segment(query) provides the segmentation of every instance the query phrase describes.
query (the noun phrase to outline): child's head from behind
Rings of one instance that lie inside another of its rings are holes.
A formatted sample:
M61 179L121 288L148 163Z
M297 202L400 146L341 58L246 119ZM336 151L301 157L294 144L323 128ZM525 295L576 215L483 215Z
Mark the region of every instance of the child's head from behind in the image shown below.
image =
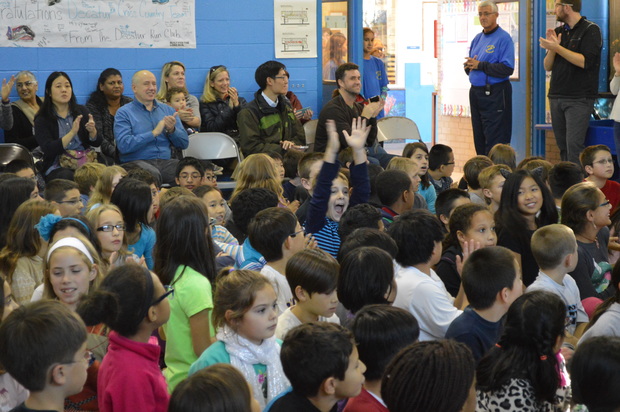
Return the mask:
M281 198L283 191L281 183L280 174L276 167L275 162L267 155L263 153L257 153L246 157L236 168L232 176L237 183L237 185L231 196L231 200L235 198L237 194L246 189L251 188L265 188L271 190Z
M336 291L339 269L338 262L327 253L319 249L307 249L295 254L286 264L286 277L294 298L299 306L315 316L331 317L335 312L338 303Z
M105 169L101 173L97 182L93 193L98 193L101 198L101 202L105 203L109 202L112 193L122 178L127 175L127 171L123 167L116 165L105 167Z
M531 171L529 172L533 172L536 170L540 170L536 173L538 173L540 178L542 182L546 185L548 184L548 179L549 173L553 166L553 165L542 157L534 156L533 157L525 158L518 164L517 169L521 169Z
M8 226L6 243L4 252L12 252L22 256L35 256L44 244L40 235L35 226L43 216L56 212L58 209L49 202L32 199L21 204L14 213Z
M338 261L342 262L345 256L351 251L360 247L369 246L373 246L385 251L394 259L399 248L393 238L384 231L370 228L358 228L351 233L342 243L338 255Z
M367 381L375 381L380 380L387 365L398 352L405 347L417 341L419 334L418 322L412 314L401 308L380 304L373 304L364 307L356 313L350 327L355 339L359 353L360 359L366 366L365 377Z
M610 216L611 206L605 195L594 183L588 182L582 182L571 187L567 190L562 198L562 210L561 223L571 228L577 235L582 234L589 225L593 225L600 229L604 226L611 224Z
M338 231L341 241L344 242L349 234L355 230L364 227L383 230L384 226L381 214L375 207L367 203L359 204L347 209L341 218L339 224Z
M168 412L218 412L243 411L260 412L260 405L252 398L251 391L246 380L238 369L228 364L219 363L200 370L177 385L170 399Z
M399 212L409 210L413 207L415 199L415 193L417 190L417 183L413 182L411 178L403 170L386 170L378 175L376 179L376 186L378 198L382 205L395 209Z
M277 323L278 311L276 301L276 294L268 279L259 273L248 270L238 270L230 272L224 270L219 275L216 283L214 296L213 323L216 328L222 328L226 326L242 337L258 345L265 339L271 338L274 334Z
M385 171L398 170L405 172L409 176L412 183L412 191L417 192L419 188L419 185L421 180L420 169L420 165L413 160L407 157L393 157L390 161ZM381 187L377 180L381 176L382 172L375 179L375 183L377 194Z
M198 159L191 157L186 157L178 163L175 175L175 180L178 185L191 191L191 190L202 185L205 174L205 170L202 164Z
M402 214L391 225L388 232L396 242L398 249L396 260L399 264L405 267L428 263L433 265L439 262L442 252L442 246L441 242L443 238L442 226L438 219L427 210L415 209Z
M293 150L289 150L284 154L283 159L283 164L285 176L290 179L294 179L299 176L298 173L298 166L300 161L303 157L304 153L299 151Z
M58 301L42 300L27 304L13 311L0 325L0 363L19 383L32 392L42 392L51 385L63 387L63 394L69 396L80 392L86 379L88 363L85 357L87 332L84 324L80 318Z
M505 164L495 164L484 169L479 173L478 179L480 186L483 190L484 197L487 203L494 203L499 206L501 199L501 193L506 179L502 174L502 170L510 173L511 171Z
M555 164L549 173L549 185L554 198L555 199L561 199L568 188L584 180L584 173L582 167L572 162L564 161Z
M127 231L131 233L135 232L140 224L147 225L152 218L153 213L153 203L154 201L150 186L144 182L131 178L124 178L119 183L114 190L109 201L119 207L122 213L127 227Z
M541 271L556 269L561 266L566 274L574 270L578 261L578 248L575 236L572 229L562 224L551 224L538 229L534 233L531 240L531 245L532 253Z
M501 143L493 146L489 152L488 156L496 166L501 164L508 166L512 170L516 169L516 153L514 149L510 145Z
M463 167L464 177L467 183L469 188L473 190L477 190L481 188L478 178L481 171L487 167L492 166L493 162L486 156L478 155L468 160Z
M52 244L47 253L44 277L44 287L43 298L56 299L74 310L82 296L87 294L97 287L103 278L103 274L100 269L101 265L100 257L90 242L82 236L62 238Z
M602 179L609 179L612 177L614 170L614 163L610 149L605 145L595 145L586 147L580 155L580 162L585 171L588 176L593 176Z
M453 173L455 164L455 160L452 148L446 145L440 144L436 144L432 146L429 152L429 169L433 171L439 171L442 177L450 177Z
M455 188L451 188L438 194L435 205L437 216L448 230L449 219L454 209L463 204L471 203L469 195L466 191Z
M523 292L523 287L521 279L521 270L511 251L501 246L497 246L475 250L464 263L462 278L463 288L471 306L477 310L489 309L497 303L503 306L506 310Z
M242 191L233 199L231 199L230 206L234 217L234 221L242 233L248 234L248 225L257 213L269 207L276 207L278 204L278 197L276 193L268 189L262 188L253 188Z
M202 200L206 207L211 224L219 225L223 225L226 223L225 218L226 212L225 201L220 190L213 186L205 185L196 188L193 192L196 196Z
M85 195L89 195L94 189L101 175L106 167L104 164L94 162L90 162L84 164L78 168L75 172L74 176L74 180L78 185L79 190L81 194Z
M163 286L157 276L150 272L144 267L133 263L129 263L112 269L103 280L98 288L83 298L78 306L77 311L87 325L91 326L103 323L121 335L127 337L131 337L137 334L140 329L151 331L167 322L170 314L170 306L167 298L171 295Z
M473 412L475 405L475 393L472 389L475 371L475 363L470 350L462 343L447 339L442 340L418 342L411 345L402 350L395 356L387 367L383 376L380 394L391 412L422 412L431 411L454 412Z
M357 313L363 306L371 304L390 304L395 300L396 290L392 258L389 253L376 247L360 247L349 252L342 260L338 280L337 292L339 301L352 313Z
M596 336L580 344L572 359L572 363L570 368L573 399L577 403L586 405L589 411L617 411L620 407L620 338L609 336Z
M449 233L446 239L446 246L453 246L459 248L465 243L474 240L474 242L479 243L481 247L495 246L497 242L497 237L495 231L495 223L494 216L487 207L479 204L469 203L457 207L451 214L449 224Z
M287 333L283 342L280 355L283 369L295 393L304 397L328 397L338 399L357 396L361 391L364 378L365 366L360 360L353 336L350 331L339 325L326 322L315 323L311 322L295 327Z
M251 244L259 253L261 253L267 262L272 262L280 260L286 256L287 258L304 249L305 245L304 233L295 215L288 208L272 207L259 212L251 222L248 228L248 233Z

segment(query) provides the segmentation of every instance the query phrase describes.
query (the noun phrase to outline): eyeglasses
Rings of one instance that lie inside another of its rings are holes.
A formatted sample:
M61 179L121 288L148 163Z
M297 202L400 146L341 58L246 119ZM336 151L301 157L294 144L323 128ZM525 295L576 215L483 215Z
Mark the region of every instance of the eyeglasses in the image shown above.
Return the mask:
M288 76L274 76L274 79L288 79Z
M20 82L16 83L16 87L19 88L25 87L27 88L37 83L36 81L27 81L25 82Z
M556 2L555 7L561 6L559 7L566 6L573 6L573 4L565 3L557 3Z
M227 70L227 68L223 65L219 65L215 66L212 66L209 70L209 75L210 75L215 71L221 68L224 68L222 69Z
M218 176L214 175L205 174L205 178L210 181L216 181Z
M97 231L106 232L113 232L114 229L117 229L119 231L125 231L126 229L126 225L124 224L118 224L116 225L104 225L96 229Z
M77 363L82 361L86 361L90 365L93 360L94 362L94 356L92 352L88 350L86 350L83 354L82 358L78 360L73 360L64 362L60 362L60 364L70 364Z
M604 159L597 161L596 161L592 163L604 165L607 164L613 164L613 159L609 158L610 159Z
M198 173L193 173L189 174L187 173L183 173L179 175L180 180L181 179L186 180L191 176L192 179L200 179L202 176Z
M607 200L603 203L598 206L600 207L604 207L610 205L610 201L606 199Z
M69 200L59 201L55 203L64 204L68 204L75 205L81 202L81 199L71 199L73 200Z
M478 13L478 16L481 17L487 17L494 14L498 14L495 12L481 12L483 13Z
M303 228L302 230L295 232L289 235L289 236L294 238L299 234L305 233L305 231Z
M163 288L167 291L157 299L150 306L154 306L158 304L167 298L173 299L174 297L174 288L171 286L167 285Z
M448 162L444 163L444 165L453 165L456 163L454 162Z

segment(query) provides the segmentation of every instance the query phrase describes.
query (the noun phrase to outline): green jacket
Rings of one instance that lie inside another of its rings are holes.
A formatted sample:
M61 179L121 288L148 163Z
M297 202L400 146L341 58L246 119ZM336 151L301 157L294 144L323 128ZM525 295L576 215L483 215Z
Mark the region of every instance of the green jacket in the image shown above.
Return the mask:
M246 105L237 115L237 123L240 136L241 151L247 156L256 153L263 153L273 151L285 154L279 142L287 140L299 145L305 145L305 133L303 127L295 115L289 101L283 96L279 96L277 107L272 107L265 101L260 90L254 94L255 99Z

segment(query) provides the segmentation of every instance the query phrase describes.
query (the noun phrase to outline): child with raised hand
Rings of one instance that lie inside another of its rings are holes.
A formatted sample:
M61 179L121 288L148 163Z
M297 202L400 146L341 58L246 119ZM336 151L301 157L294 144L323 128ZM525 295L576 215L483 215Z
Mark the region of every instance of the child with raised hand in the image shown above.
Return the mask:
M217 363L195 373L180 383L175 389L171 396L168 412L229 412L233 411L254 412L260 412L261 408L257 401L252 397L252 392L246 380L239 370L232 365L221 363Z
M28 398L29 392L12 377L4 368L0 366L0 392L2 395L0 398L0 411L7 412L23 402ZM9 284L0 276L0 325L13 311L19 307L13 295Z
M436 273L443 282L448 292L455 298L458 294L461 283L461 276L457 269L457 256L462 260L463 256L463 245L473 240L476 246L480 247L495 246L497 243L497 237L495 231L495 223L493 215L486 206L471 203L459 206L452 212L449 223L450 230L443 243L443 253L439 262L435 268Z
M99 369L98 380L98 403L100 412L134 410L167 412L169 398L166 383L158 365L160 350L157 340L152 334L157 328L167 322L170 314L169 298L174 290L170 288L166 290L157 276L138 264L128 264L114 269L108 274L97 289L83 298L78 307L77 311L87 325L106 324L110 329L108 351Z
M194 189L194 194L202 200L206 207L210 224L212 240L220 247L222 251L236 259L239 251L241 247L238 241L225 227L226 222L225 218L226 212L226 202L223 198L220 190L212 186L205 185Z
M337 157L340 145L336 124L333 120L327 122L328 141L324 156L324 161L316 181L305 224L306 232L314 235L320 248L336 257L340 244L340 238L338 232L338 223L342 215L349 206L368 202L370 191L370 187L366 162L367 158L365 146L367 136L370 131L370 126L366 126L366 119L357 118L352 121L352 133L344 132L345 138L349 146L353 149L354 165L350 168L352 195L349 200L349 182L343 174L339 174L339 165L337 161Z
M338 304L338 300L336 291L339 268L338 262L326 252L319 249L308 249L297 253L289 260L286 266L286 277L295 302L294 306L290 307L280 315L275 333L278 338L283 339L288 331L294 327L304 323L322 321L340 323L339 319L335 314Z
M360 360L366 366L364 387L359 395L348 400L343 412L387 412L388 410L381 398L381 380L385 369L392 359L400 350L417 341L419 334L419 328L416 319L408 312L402 309L382 304L372 304L364 307L356 314L350 328L355 338Z
M255 271L241 270L230 272L224 270L219 275L215 289L213 317L213 324L218 329L216 337L217 341L209 347L191 367L189 372L192 374L208 366L218 363L229 363L239 369L252 388L253 394L262 408L288 387L289 383L282 370L280 359L280 345L274 336L278 319L276 294L268 279Z
M427 207L434 215L435 211L435 203L437 195L435 187L430 181L428 172L429 168L429 152L425 143L419 142L414 142L406 145L403 151L403 157L410 158L419 165L419 169L418 173L421 179L420 185L417 190L417 193L424 197L427 204Z
M0 363L14 379L30 391L29 397L12 411L18 412L45 411L61 412L65 410L64 405L65 398L80 392L87 378L87 369L91 355L86 346L86 331L83 321L75 313L58 301L45 300L28 304L14 310L0 325Z
M495 215L495 222L497 226L498 245L506 247L512 251L521 266L524 286L529 286L535 279L538 274L538 268L531 249L531 238L535 230L549 224L557 223L558 216L554 201L548 186L541 181L540 174L543 169L538 169L533 172L525 170L518 170L506 177L503 189L499 208Z
M190 367L211 343L211 338L214 334L209 321L211 311L213 307L212 288L216 273L214 252L210 234L207 212L203 202L195 197L181 196L172 200L162 209L157 226L157 236L158 240L155 251L155 271L164 285L172 286L175 290L175 299L170 302L171 313L169 322L162 326L166 341L165 360L167 367L164 373L168 384L171 393L178 383L187 377Z
M477 368L477 411L496 411L501 404L503 410L524 410L524 405L528 405L530 411L565 411L570 404L571 396L563 356L559 353L564 339L566 316L566 305L556 294L544 291L534 291L521 296L508 308L503 333L499 341L480 362Z

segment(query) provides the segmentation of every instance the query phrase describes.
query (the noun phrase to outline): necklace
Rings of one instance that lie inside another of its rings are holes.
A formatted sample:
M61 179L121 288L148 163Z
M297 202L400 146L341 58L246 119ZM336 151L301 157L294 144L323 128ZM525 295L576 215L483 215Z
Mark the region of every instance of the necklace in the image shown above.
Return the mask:
M583 235L580 234L576 236L579 238L585 239L586 242L583 243L595 243L597 248L599 247L599 243L597 238L596 236L593 238L589 238Z

